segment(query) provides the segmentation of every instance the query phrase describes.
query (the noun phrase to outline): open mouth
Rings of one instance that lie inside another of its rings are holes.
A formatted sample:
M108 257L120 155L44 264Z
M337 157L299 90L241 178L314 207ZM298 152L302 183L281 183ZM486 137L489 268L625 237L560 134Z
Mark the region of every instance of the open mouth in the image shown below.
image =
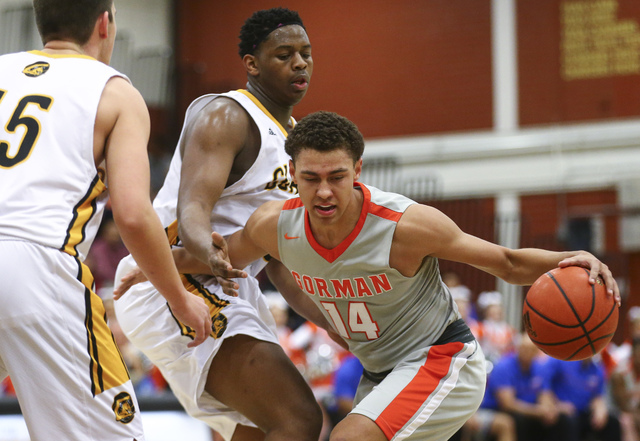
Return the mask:
M304 89L308 85L308 81L304 78L300 78L293 81L294 86L295 86L300 89Z
M336 206L334 205L316 205L316 210L321 214L326 215L331 214L336 211Z

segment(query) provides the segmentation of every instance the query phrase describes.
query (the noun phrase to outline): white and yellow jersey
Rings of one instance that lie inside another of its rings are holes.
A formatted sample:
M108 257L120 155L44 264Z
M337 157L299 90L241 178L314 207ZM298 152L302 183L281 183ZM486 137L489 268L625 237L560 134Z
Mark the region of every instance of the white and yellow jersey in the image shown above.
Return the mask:
M265 202L276 199L286 199L297 195L297 187L289 180L289 157L285 152L283 147L288 133L282 126L252 94L245 90L240 90L219 94L209 94L196 99L189 107L186 113L182 135L175 152L163 186L156 197L153 204L164 226L176 226L178 192L182 162L180 147L186 129L198 113L216 97L226 97L235 100L246 110L259 129L261 138L261 144L258 156L248 171L237 181L224 189L211 214L211 223L213 230L227 237L245 226L247 220L256 209ZM265 266L263 261L246 270L254 276ZM171 227L169 232L170 236L177 231ZM291 123L296 124L292 117Z
M124 76L112 68L88 56L53 56L37 50L0 56L0 240L12 239L25 240L64 251L83 260L97 232L106 200L104 170L96 169L93 152L95 120L98 106L104 87L109 79L115 76Z

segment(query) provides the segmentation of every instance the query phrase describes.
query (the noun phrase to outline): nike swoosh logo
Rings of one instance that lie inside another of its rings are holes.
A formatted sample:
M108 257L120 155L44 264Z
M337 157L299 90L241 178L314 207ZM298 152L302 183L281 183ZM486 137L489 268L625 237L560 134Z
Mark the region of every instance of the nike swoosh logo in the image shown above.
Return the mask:
M289 236L288 233L285 233L284 238L288 240L297 239L300 237L298 236Z

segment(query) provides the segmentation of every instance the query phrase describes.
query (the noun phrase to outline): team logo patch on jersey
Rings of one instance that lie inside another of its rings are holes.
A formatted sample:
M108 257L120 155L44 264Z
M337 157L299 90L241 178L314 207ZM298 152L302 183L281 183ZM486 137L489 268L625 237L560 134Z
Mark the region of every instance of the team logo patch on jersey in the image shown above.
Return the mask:
M222 313L218 313L214 318L213 316L212 325L212 331L211 336L214 338L220 338L223 334L227 328L228 320Z
M23 70L23 74L29 77L36 77L40 76L44 74L49 70L50 66L49 62L40 61L27 66Z
M130 394L126 392L122 392L115 396L112 408L115 414L116 420L121 423L126 424L130 423L134 418L135 411L135 407L132 398Z

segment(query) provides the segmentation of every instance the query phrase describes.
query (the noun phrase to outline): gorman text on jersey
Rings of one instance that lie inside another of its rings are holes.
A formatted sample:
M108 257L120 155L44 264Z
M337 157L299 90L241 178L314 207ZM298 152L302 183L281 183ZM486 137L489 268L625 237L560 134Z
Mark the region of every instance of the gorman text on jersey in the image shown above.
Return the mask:
M292 275L301 289L310 295L316 295L327 298L359 298L377 295L390 291L392 287L390 282L385 273L363 277L357 277L341 279L331 279L327 280L319 277L313 277L306 275L302 275L292 270Z

